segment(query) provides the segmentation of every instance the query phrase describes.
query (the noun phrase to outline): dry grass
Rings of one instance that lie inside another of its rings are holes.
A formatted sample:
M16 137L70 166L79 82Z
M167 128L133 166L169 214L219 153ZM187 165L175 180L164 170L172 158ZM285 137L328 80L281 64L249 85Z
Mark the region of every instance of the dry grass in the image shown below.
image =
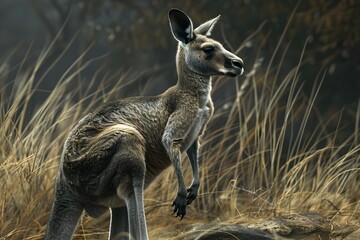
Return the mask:
M176 193L176 178L171 167L165 172L146 191L146 210L149 232L152 239L174 239L192 223L216 221L240 222L287 213L310 211L319 212L335 222L359 224L360 214L360 154L359 135L360 107L353 113L352 132L341 138L343 129L339 128L331 133L326 128L335 119L323 119L318 116L314 103L324 76L315 77L312 96L306 97L301 94L300 74L302 61L284 76L280 72L286 51L277 63L268 62L264 71L259 60L245 78L233 82L237 90L233 100L223 103L218 103L216 113L204 138L201 159L201 181L200 196L188 209L188 214L182 222L171 216L171 203ZM0 86L0 193L0 236L9 239L42 239L52 203L54 180L63 143L72 126L88 111L101 103L117 97L122 87L137 78L124 76L120 79L113 76L100 77L97 73L90 81L81 78L81 71L88 66L89 62L83 63L82 55L59 80L57 85L36 109L29 109L29 103L38 92L38 84L34 80L38 70L52 47L43 52L31 68L25 69L20 65L14 78L10 96L4 92L9 90L9 86ZM92 219L86 216L81 222L76 235L77 239L103 239L107 237L108 214L98 219ZM12 71L5 60L0 67L0 83ZM184 164L186 178L189 183L192 177L189 165L185 159ZM99 86L96 91L91 91L96 81ZM46 71L40 79L45 82L47 75ZM215 86L220 85L221 81L216 81Z

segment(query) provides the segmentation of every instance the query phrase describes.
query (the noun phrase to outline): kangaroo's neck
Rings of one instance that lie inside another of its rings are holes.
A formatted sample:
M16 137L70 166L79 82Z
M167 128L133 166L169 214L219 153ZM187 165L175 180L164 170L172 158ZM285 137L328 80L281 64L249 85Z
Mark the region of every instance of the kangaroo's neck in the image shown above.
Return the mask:
M184 49L179 44L176 57L177 74L178 76L177 85L179 88L194 92L196 94L202 99L207 102L207 98L210 98L211 86L211 77L200 75L190 69L186 63Z

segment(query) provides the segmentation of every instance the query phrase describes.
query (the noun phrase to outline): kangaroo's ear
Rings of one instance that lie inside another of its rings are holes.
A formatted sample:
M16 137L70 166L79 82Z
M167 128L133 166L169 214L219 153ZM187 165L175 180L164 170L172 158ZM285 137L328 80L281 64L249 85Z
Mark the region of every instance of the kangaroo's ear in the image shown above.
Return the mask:
M186 44L193 40L194 39L193 28L193 24L190 18L183 12L177 9L171 9L168 14L170 25L171 30L173 35L175 39L185 44Z
M207 36L211 36L211 31L212 33L213 28L219 19L220 17L220 15L202 24L195 29L194 32L197 33Z

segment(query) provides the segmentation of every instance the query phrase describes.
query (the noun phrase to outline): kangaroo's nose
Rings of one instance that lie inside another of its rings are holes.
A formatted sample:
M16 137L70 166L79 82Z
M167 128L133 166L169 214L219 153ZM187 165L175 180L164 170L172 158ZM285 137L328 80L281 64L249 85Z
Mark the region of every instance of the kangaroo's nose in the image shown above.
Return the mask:
M232 59L231 62L232 66L238 68L243 69L243 61L240 59Z

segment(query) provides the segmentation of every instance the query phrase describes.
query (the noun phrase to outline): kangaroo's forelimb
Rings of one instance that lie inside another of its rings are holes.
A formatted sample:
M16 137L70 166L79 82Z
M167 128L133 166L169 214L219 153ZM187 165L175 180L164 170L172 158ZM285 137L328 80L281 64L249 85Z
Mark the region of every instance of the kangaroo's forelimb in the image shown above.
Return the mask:
M199 141L197 138L187 151L187 154L191 165L193 177L193 180L190 186L187 190L187 196L186 200L188 205L194 200L196 199L200 182L199 173L198 151L198 149Z
M169 118L162 138L162 142L165 148L174 167L178 182L178 191L176 196L173 202L174 210L173 214L177 213L176 216L180 216L181 220L185 216L186 212L186 207L187 203L186 199L187 195L181 164L181 153L183 148L187 148L187 144L185 140L187 133L190 131L193 124L193 120L197 113L196 107L192 109L183 109L181 108L177 111L172 114ZM179 118L183 120L179 122ZM187 110L186 114L183 113Z

